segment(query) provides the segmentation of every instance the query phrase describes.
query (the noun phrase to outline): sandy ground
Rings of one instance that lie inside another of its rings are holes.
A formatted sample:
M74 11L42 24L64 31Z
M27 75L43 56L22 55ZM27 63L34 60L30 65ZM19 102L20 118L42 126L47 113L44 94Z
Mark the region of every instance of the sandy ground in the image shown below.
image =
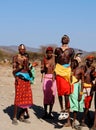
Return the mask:
M41 78L40 69L38 66L36 69L36 76L35 83L36 84L32 85L33 97L34 105L29 110L30 115L30 119L31 123L29 124L24 123L17 121L20 123L16 126L12 124L13 109L14 97L14 78L12 74L12 68L10 64L10 66L4 65L0 65L0 130L34 130L54 130L52 129L62 130L67 129L65 130L69 130L73 129L71 127L65 128L67 127L62 127L65 121L60 121L59 122L58 117L60 110L60 108L57 96L56 94L56 98L53 110L54 119L50 119L44 120L41 118L43 114L44 110L43 109L43 98L42 87ZM86 127L83 127L82 130L87 130L90 128ZM91 111L95 110L94 109L93 105L92 103Z

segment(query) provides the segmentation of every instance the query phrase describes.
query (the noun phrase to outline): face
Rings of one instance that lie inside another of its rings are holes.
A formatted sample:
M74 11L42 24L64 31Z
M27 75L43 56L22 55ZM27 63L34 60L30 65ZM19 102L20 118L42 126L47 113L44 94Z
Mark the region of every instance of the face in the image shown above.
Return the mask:
M26 50L25 47L20 46L19 48L19 52L21 55L25 54Z
M89 67L93 62L93 60L91 58L90 60L86 60L86 63Z
M47 57L50 58L52 57L53 52L52 51L48 51L47 53Z
M74 69L77 67L78 67L78 61L76 60L72 60L71 64L71 68Z

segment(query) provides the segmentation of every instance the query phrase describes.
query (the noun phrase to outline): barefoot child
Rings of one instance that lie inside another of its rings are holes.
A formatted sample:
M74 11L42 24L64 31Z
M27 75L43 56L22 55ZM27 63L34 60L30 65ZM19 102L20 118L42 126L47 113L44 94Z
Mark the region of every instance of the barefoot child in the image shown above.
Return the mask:
M56 82L54 78L54 69L55 65L53 53L53 49L52 47L48 47L46 50L46 55L42 61L41 64L41 72L43 75L43 91L44 97L43 101L44 105L44 109L45 113L43 118L52 118L52 115L51 115L55 99L56 91ZM49 111L48 113L47 109L49 105Z

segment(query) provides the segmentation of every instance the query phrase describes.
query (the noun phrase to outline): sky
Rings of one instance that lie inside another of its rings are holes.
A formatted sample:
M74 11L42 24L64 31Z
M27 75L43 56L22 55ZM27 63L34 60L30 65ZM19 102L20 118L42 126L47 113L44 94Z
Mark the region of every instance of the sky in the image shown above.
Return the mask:
M54 45L61 46L61 37L65 34L69 36L70 37L70 41L69 46L75 48L90 52L91 51L96 51L96 44L95 46L96 38L96 0L0 0L0 46L3 45L7 46L11 45L15 45L24 44L29 47L36 48L38 48L42 46Z

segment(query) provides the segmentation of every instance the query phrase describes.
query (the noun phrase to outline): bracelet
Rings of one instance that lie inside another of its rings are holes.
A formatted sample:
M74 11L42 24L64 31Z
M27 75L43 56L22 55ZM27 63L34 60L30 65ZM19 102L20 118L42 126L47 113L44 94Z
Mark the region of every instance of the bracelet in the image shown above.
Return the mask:
M80 95L83 95L83 92L80 92Z

